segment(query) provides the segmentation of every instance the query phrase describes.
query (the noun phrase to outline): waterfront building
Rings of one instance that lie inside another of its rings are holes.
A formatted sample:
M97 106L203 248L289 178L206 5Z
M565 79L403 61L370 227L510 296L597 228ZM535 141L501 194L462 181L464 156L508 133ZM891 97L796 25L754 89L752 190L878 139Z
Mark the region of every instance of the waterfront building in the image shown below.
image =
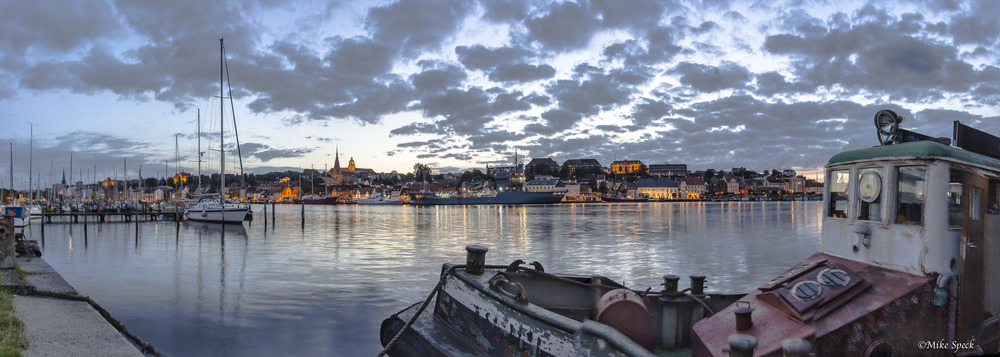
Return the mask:
M671 164L666 163L662 164L652 164L648 165L647 170L651 176L672 178L677 177L684 177L688 176L688 168L686 164Z
M553 179L534 179L536 180L527 181L524 186L526 192L566 192L567 190L564 185L560 187L559 184L559 180Z
M805 184L805 193L810 194L823 195L824 184L820 182L813 180L807 180Z
M706 188L704 180L700 178L694 177L688 177L681 181L680 182L680 192L684 198L689 199L701 199L701 196L706 192Z
M662 178L641 178L636 183L637 193L648 197L651 199L665 200L666 199L676 199L680 198L680 188L677 182L670 179Z
M603 170L601 164L595 159L569 159L564 162L562 166L569 168L570 172L574 172L577 170L585 168L590 168L599 170Z
M633 174L638 172L643 165L642 161L636 160L630 161L626 158L625 160L621 160L612 162L610 166L610 171L616 174Z

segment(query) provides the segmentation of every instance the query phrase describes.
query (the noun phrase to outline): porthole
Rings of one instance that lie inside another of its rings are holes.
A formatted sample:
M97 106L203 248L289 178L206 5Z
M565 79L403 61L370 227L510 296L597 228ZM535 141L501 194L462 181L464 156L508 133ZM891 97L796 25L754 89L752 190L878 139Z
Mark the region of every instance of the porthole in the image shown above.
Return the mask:
M800 282L793 286L792 291L793 296L799 300L806 301L814 299L818 297L822 292L822 287L820 283L810 280Z
M818 280L822 285L834 288L837 288L845 286L850 282L850 276L845 270L828 268L820 272L818 276Z

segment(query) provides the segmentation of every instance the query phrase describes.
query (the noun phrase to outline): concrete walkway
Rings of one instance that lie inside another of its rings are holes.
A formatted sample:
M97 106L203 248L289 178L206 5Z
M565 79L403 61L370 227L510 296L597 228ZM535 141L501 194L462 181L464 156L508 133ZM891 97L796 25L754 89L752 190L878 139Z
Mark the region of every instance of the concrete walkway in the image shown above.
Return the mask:
M24 323L30 345L24 355L31 356L144 356L141 352L104 318L87 302L36 296L15 295L13 302L16 316ZM3 269L3 286L19 291L33 287L38 291L78 295L75 289L70 285L43 259L35 257L28 261L26 257L17 258L18 265L27 273L26 281L22 281L11 269Z

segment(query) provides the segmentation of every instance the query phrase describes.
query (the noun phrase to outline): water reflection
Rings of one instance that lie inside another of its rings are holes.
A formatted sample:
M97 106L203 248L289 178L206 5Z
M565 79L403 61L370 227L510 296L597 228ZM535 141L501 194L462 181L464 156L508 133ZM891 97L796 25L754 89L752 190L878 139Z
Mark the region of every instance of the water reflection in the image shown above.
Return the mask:
M603 274L635 288L658 287L664 274L707 275L709 290L749 291L819 249L821 205L815 202L574 204L547 206L307 206L304 227L300 206L276 206L250 226L165 222L46 225L45 259L81 292L97 300L135 333L169 355L372 355L379 350L378 330L381 319L423 298L436 282L442 262L464 262L464 245L477 244L489 246L488 263L505 264L517 259L542 261L548 271Z

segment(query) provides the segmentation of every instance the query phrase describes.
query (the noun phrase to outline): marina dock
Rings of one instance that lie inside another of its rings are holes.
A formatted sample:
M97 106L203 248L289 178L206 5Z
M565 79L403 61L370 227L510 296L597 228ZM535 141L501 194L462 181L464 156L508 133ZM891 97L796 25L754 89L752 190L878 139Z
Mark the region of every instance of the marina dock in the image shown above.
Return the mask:
M40 214L41 219L43 223L54 223L53 218L66 218L74 223L82 223L90 221L105 222L110 222L114 221L121 222L146 221L171 220L178 221L183 219L183 212L179 211L173 212L137 211L115 212L117 211L98 211L88 212L84 211L82 212L68 212L52 213L44 212Z

